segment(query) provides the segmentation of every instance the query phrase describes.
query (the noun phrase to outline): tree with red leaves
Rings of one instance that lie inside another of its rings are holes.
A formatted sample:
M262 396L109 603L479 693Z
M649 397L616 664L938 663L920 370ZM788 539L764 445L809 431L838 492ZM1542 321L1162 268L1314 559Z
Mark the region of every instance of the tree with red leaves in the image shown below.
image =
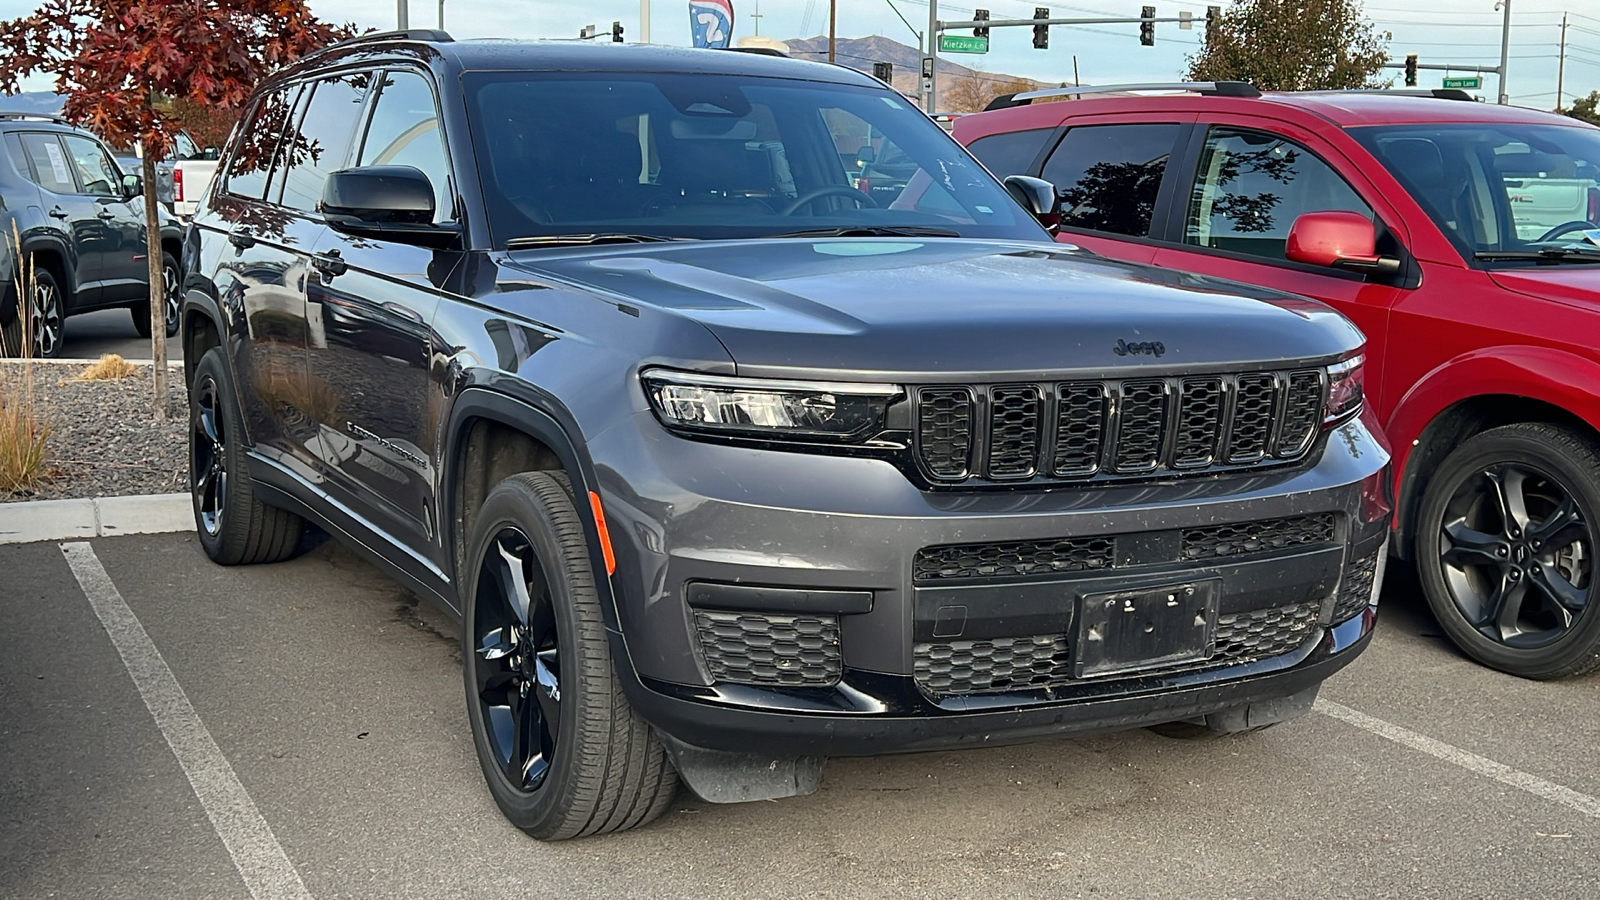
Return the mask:
M64 115L116 146L138 141L143 147L142 170L147 236L159 235L153 161L166 155L180 129L173 109L186 105L237 112L264 75L355 31L351 26L336 26L317 20L303 0L46 0L33 14L0 24L0 92L16 93L21 78L35 74L55 74L57 92L66 95ZM157 419L167 416L167 371L159 252L148 252Z

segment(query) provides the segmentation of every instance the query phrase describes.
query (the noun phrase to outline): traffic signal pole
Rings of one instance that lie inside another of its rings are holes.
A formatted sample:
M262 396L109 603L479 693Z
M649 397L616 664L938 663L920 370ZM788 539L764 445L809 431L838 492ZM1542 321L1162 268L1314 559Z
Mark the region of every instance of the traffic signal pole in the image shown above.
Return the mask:
M937 58L939 27L938 12L938 0L928 0L929 18L927 37L927 51L922 62L922 84L925 95L924 104L924 111L930 115L936 112L937 82Z
M1504 13L1501 48L1500 64L1498 69L1499 105L1508 105L1509 99L1506 80L1511 22L1511 0L1500 0Z

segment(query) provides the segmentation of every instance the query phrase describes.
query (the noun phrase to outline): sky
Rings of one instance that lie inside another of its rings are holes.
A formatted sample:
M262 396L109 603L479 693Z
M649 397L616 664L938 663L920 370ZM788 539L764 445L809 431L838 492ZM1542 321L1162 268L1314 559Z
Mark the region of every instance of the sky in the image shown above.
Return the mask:
M988 55L952 54L953 61L989 72L1019 75L1045 81L1072 81L1074 58L1083 84L1176 81L1200 43L1201 24L1187 32L1165 22L1157 26L1155 47L1139 46L1137 24L1052 27L1049 50L1032 49L1030 27L993 29ZM1508 85L1512 103L1541 109L1555 106L1562 13L1569 12L1563 103L1600 89L1600 4L1590 0L1514 0ZM1380 32L1390 32L1389 54L1396 63L1413 52L1425 63L1494 66L1499 60L1502 21L1494 0L1367 0L1363 10ZM575 38L581 26L622 21L628 41L639 39L641 0L445 0L445 27L458 39L478 37ZM878 34L915 46L927 24L929 0L837 0L839 37L861 37ZM734 0L736 38L758 33L780 39L826 34L829 0ZM1056 17L1136 17L1144 0L1079 0L1070 4L1046 0L987 0L992 19L1032 17L1034 6L1048 6ZM358 27L394 28L399 0L310 0L313 11L327 19L354 22ZM651 0L652 41L685 46L689 41L688 0ZM438 0L410 0L411 25L430 28L437 23ZM1185 9L1203 18L1206 3L1154 0L1158 16L1175 16ZM0 0L0 19L24 15L38 4L29 0ZM939 17L944 20L970 19L974 5L940 2ZM1421 86L1437 86L1446 72L1423 71ZM1498 93L1493 75L1485 75L1484 94L1491 99ZM48 80L26 83L25 89L49 89Z

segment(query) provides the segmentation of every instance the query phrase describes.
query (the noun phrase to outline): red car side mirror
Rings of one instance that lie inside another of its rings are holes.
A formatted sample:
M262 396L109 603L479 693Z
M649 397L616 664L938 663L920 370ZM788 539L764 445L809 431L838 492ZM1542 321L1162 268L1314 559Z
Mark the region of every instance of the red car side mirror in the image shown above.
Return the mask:
M1320 211L1303 214L1294 221L1288 234L1285 254L1288 259L1313 265L1343 268L1392 276L1400 271L1401 265L1398 258L1376 255L1376 230L1372 220L1358 213L1346 211Z

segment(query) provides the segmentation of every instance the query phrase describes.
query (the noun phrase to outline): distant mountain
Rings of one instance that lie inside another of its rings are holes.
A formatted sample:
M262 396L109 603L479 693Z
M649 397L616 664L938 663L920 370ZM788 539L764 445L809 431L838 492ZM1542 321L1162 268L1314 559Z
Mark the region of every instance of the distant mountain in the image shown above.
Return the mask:
M0 112L20 112L59 115L65 100L65 96L46 91L24 92L12 95L0 95Z

